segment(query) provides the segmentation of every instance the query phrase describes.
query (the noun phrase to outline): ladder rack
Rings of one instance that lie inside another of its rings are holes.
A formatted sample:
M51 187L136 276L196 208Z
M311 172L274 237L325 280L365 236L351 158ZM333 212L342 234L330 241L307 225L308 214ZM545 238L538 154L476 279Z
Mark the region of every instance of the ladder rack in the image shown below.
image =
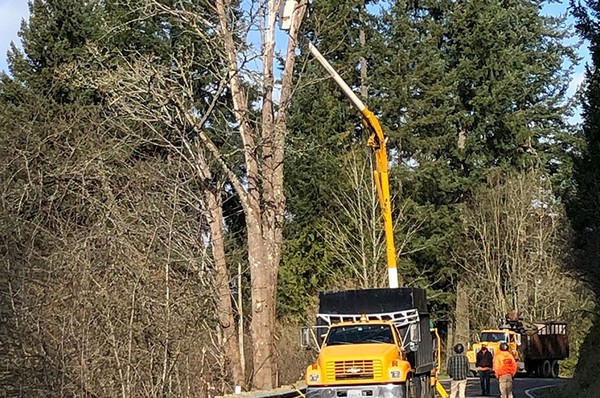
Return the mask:
M393 322L396 327L399 328L420 322L419 314L417 308L408 310L373 314L329 314L323 313L317 314L317 319L321 319L325 324L329 326L335 323L344 322L359 322L365 315L368 320L385 320Z

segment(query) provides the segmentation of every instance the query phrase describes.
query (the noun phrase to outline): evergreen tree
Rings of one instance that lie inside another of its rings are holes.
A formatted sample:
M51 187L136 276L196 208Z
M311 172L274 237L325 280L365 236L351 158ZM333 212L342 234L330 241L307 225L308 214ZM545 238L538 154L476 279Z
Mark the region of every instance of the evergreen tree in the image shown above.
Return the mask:
M542 16L538 2L525 0L458 2L454 5L450 18L450 28L448 36L449 65L449 78L456 83L453 121L458 131L465 131L466 143L463 165L473 173L479 169L507 165L525 169L541 160L543 167L549 168L551 162L563 161L568 158L563 154L561 159L553 158L548 148L564 140L567 130L565 124L569 104L564 100L571 68L563 68L563 62L575 60L573 49L562 42L570 34L562 27L566 17L559 18Z
M34 0L29 3L30 15L29 21L24 23L19 33L23 44L23 52L14 45L9 52L8 63L13 79L30 88L41 96L46 96L58 103L65 103L77 101L94 101L93 94L71 93L68 82L69 78L60 72L60 67L75 61L87 52L85 46L87 42L97 39L100 31L98 21L103 19L100 15L101 2L93 0L84 1L70 0Z
M476 1L470 2L425 1L407 5L398 2L390 10L391 27L388 31L386 47L390 49L389 65L399 65L388 76L404 75L406 91L398 91L399 84L387 86L382 107L390 106L383 124L394 127L389 137L398 139L403 197L415 202L413 216L425 215L420 236L432 249L411 255L414 264L423 269L429 269L434 280L447 284L455 266L453 256L466 243L459 217L473 189L482 183L486 175L495 168L525 169L539 164L559 179L569 175L570 164L566 151L572 141L565 123L569 105L565 100L569 69L562 66L564 60L573 60L573 50L562 43L567 34L561 26L562 19L542 17L537 2Z
M453 298L448 294L457 272L452 254L466 243L459 217L473 189L484 182L489 170L499 168L526 169L533 165L541 165L560 182L569 174L570 162L565 153L573 144L565 120L570 108L564 97L569 69L562 66L564 60L574 59L572 49L561 43L567 34L561 26L563 20L541 16L538 3L527 1L495 1L453 2L438 0L417 2L377 2L364 5L359 3L315 2L307 25L308 35L355 91L365 95L365 101L380 117L389 140L388 145L393 162L391 172L397 220L413 225L418 231L408 240L407 255L400 256L400 270L411 285L430 287L434 307L442 318ZM315 142L327 142L326 138L346 134L352 143L361 144L359 116L331 81L299 94L295 109L305 115L310 113L312 120L301 119L295 127L300 137L308 137ZM335 167L318 171L316 167L310 177L321 176L323 181L336 181L325 176L335 174ZM309 212L320 204L331 205L331 197L319 195L320 202L310 200ZM367 75L361 75L361 57L367 61ZM326 75L314 69L310 60L307 70L320 76ZM344 156L342 152L327 154L332 160ZM359 35L362 28L366 34L366 44L361 43ZM299 181L291 178L289 184L291 193ZM329 18L334 7L340 10L334 19ZM569 189L568 183L556 192L562 193ZM324 157L323 145L319 148L319 160ZM403 233L399 230L397 240L403 240Z
M600 9L600 3L591 0L583 4L573 2L574 14L578 21L577 28L582 37L589 41L591 64L586 67L586 82L583 94L582 113L583 122L582 131L585 144L585 148L576 160L576 169L577 195L570 207L570 214L577 238L576 242L578 251L576 266L585 276L591 284L597 297L600 293L600 203L598 195L600 191L600 91L600 22L597 16Z
M386 52L380 63L376 58L374 68L380 93L374 92L376 103L383 110L382 117L383 124L388 127L392 151L396 154L397 164L392 175L405 206L403 213L397 216L418 227L408 243L408 255L400 260L409 276L408 280L420 287L427 288L433 311L438 321L446 321L451 301L451 284L454 267L449 255L450 249L456 245L460 231L457 219L457 207L464 198L467 187L464 174L457 159L458 139L455 128L449 121L452 111L453 85L447 76L447 40L450 3L436 0L419 2L395 2L386 12L382 28Z

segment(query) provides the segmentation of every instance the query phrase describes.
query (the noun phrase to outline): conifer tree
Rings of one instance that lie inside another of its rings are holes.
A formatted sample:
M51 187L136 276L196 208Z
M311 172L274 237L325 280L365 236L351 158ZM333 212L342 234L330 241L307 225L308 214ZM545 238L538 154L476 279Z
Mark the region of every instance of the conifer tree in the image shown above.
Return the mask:
M393 48L408 80L406 95L391 88L384 101L400 111L398 117L384 124L398 127L389 134L401 139L403 195L415 201L414 215L426 215L421 235L434 249L412 255L414 263L422 266L429 263L431 272L441 280L454 273L453 255L466 243L458 216L470 194L493 168L512 168L524 170L535 165L545 168L546 172L568 176L570 162L563 149L570 144L565 118L568 114L568 105L564 97L568 80L568 68L562 68L563 61L573 60L573 51L561 42L567 34L560 25L562 19L542 17L537 3L526 1L483 1L467 2L423 1L410 10L398 3L391 10L392 29L387 47Z
M389 140L388 145L392 159L391 178L396 199L393 206L403 211L395 214L395 219L408 220L418 227L418 233L409 240L406 255L400 257L400 267L412 285L433 286L434 307L443 312L452 299L447 293L456 274L452 253L466 243L458 217L473 188L483 183L489 170L500 167L523 169L537 165L563 180L568 177L570 162L564 151L571 146L568 128L565 123L569 105L565 100L568 70L562 62L573 58L572 49L561 42L566 35L559 19L541 16L538 3L526 1L494 1L454 2L439 0L415 2L392 2L382 1L367 5L316 1L308 22L308 38L317 41L320 49L355 90L380 117ZM303 102L303 93L298 98L296 111L312 114L313 120L300 121L297 130L301 136L309 131L332 131L338 134L346 133L356 145L360 143L360 123L343 96L331 82L312 89ZM368 71L366 81L361 78L361 57L365 59ZM359 27L365 27L367 45L360 45ZM320 142L328 135L311 133L310 138ZM326 19L332 12L328 7L339 7L335 19ZM322 203L331 203L331 199L321 195ZM333 159L343 155L343 148L341 153L328 155ZM367 17L361 20L360 9ZM319 172L325 181L326 171ZM289 186L299 182L290 179Z
M87 52L85 46L88 41L93 41L97 38L100 31L98 21L103 19L100 15L101 3L95 0L78 1L74 0L34 0L30 2L30 17L28 21L23 23L20 33L23 45L22 51L14 45L9 52L8 63L13 79L25 85L41 95L50 97L59 104L77 101L94 101L93 97L89 98L81 93L71 93L65 78L57 73L57 69L64 64L74 61Z
M473 172L479 169L506 165L522 168L529 167L540 159L543 166L548 166L547 148L554 143L560 142L566 130L565 119L569 105L565 100L570 68L562 66L564 61L574 61L573 49L562 42L569 34L562 26L565 17L552 17L542 16L538 2L523 0L506 1L456 2L449 17L448 48L449 78L456 83L453 121L458 131L464 131L466 135L465 166Z
M576 266L583 274L590 283L598 298L600 291L600 233L600 199L598 195L600 191L600 52L600 22L597 15L600 10L600 3L591 0L584 3L572 2L574 14L578 21L577 28L581 36L589 42L591 64L587 65L583 95L582 110L583 125L582 130L585 147L576 160L576 170L577 194L570 206L570 214L576 234L577 261Z

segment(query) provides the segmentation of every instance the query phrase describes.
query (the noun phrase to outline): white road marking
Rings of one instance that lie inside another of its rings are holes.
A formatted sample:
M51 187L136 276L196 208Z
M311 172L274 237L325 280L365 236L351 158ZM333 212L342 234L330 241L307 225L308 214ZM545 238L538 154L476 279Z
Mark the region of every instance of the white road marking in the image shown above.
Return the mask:
M526 390L525 393L528 398L537 398L537 396L532 393L535 391L540 390L548 388L555 387L555 385L545 385L547 386L543 386L530 389Z

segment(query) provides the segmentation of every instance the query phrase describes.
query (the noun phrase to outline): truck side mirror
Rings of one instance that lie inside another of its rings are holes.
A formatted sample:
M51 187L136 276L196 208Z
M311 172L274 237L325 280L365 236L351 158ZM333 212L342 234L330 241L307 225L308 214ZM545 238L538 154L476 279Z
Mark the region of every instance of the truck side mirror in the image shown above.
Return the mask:
M313 327L303 326L300 332L300 347L308 350L312 350L319 351L319 344L315 333L319 333L319 327ZM322 339L324 335L320 337Z
M303 348L307 349L307 350L311 348L311 329L308 327L302 327L301 331L300 332L300 347Z
M415 342L411 341L408 345L408 350L412 352L414 352L418 351L419 347L419 344Z
M420 324L418 323L414 323L410 325L409 330L410 341L414 343L419 343L421 340L420 328Z

